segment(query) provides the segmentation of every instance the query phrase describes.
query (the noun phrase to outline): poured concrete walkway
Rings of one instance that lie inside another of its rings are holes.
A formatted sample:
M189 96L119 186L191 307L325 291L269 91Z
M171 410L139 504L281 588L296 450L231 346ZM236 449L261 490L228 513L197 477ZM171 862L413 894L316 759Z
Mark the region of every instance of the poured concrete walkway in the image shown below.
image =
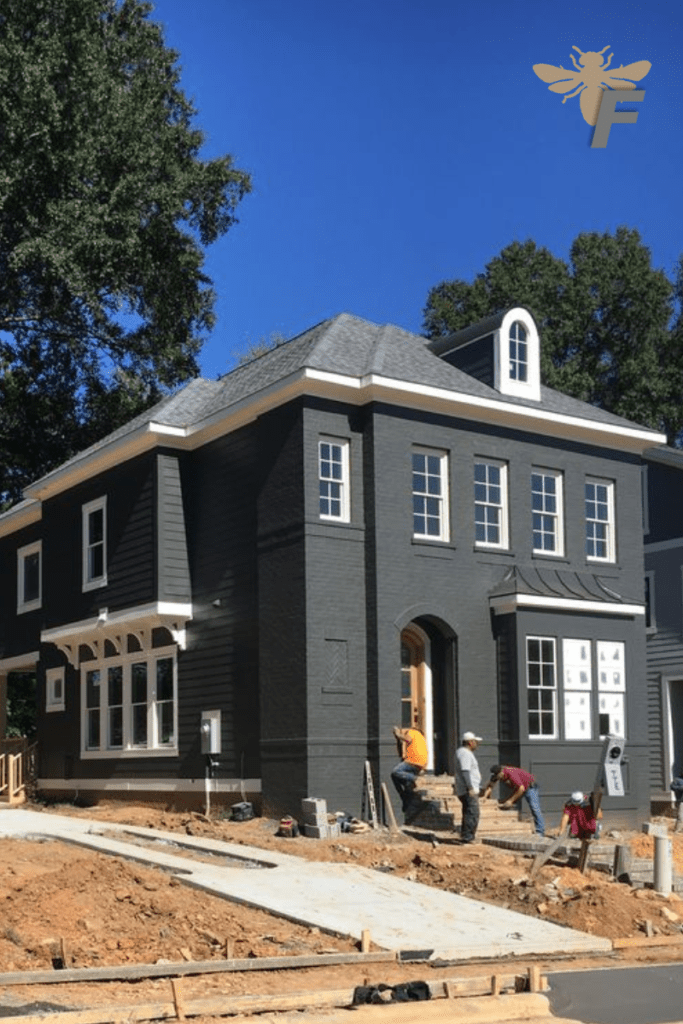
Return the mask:
M311 862L298 857L257 848L142 828L17 809L0 810L0 837L58 839L169 870L187 884L228 899L265 910L301 924L317 927L324 931L360 939L363 929L369 929L373 943L386 950L431 950L433 959L463 960L494 956L612 951L609 941L461 896L354 865ZM173 853L173 847L202 856L211 855L212 863Z

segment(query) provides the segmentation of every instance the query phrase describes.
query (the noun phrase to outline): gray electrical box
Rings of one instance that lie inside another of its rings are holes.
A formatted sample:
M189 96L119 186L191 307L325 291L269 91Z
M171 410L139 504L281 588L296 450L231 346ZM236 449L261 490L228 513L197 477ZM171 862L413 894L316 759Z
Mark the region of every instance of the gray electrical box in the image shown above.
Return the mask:
M201 739L201 753L208 755L216 755L221 753L221 712L219 710L202 712L200 729Z
M606 787L607 796L624 796L625 792L621 767L625 744L624 738L616 735L608 735L605 739L602 754L601 761L596 778L596 791L602 786Z

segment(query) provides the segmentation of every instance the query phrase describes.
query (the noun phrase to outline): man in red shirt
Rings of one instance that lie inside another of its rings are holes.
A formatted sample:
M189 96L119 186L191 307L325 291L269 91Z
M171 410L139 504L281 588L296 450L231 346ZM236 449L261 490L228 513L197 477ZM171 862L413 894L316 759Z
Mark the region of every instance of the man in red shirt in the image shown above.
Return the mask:
M402 760L395 766L391 773L391 779L401 799L402 807L407 823L412 811L419 809L412 807L417 778L425 769L428 759L427 745L424 735L418 729L393 727L394 733Z
M496 782L504 782L513 790L512 795L499 804L500 808L509 808L524 796L529 806L534 823L536 834L544 837L545 833L544 819L540 803L538 787L532 774L518 767L495 765L491 767L490 779L483 793L483 799L488 798Z
M575 791L571 795L564 808L560 826L560 835L568 825L571 836L584 840L592 839L595 835L597 830L597 824L592 795L586 798L583 792ZM597 818L602 818L602 813L599 809Z

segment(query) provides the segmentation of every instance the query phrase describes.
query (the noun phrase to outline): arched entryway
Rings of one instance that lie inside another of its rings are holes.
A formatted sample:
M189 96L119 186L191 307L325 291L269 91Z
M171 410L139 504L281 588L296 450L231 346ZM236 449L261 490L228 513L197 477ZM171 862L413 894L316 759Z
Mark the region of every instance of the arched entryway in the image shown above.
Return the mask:
M404 626L400 635L401 673L400 691L401 697L401 723L403 727L417 728L426 736L429 758L427 769L437 774L451 773L455 746L456 724L456 639L451 630L433 619L424 616L413 619Z

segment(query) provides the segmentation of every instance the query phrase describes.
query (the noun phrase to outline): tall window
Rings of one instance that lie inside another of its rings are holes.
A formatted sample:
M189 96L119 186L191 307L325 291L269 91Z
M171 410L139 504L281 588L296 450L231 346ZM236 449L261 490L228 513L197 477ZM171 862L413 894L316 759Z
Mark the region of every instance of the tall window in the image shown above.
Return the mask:
M344 521L348 523L350 515L349 492L349 469L348 442L329 438L322 438L319 442L319 514L321 519Z
M510 375L510 379L522 382L527 382L528 370L527 331L523 324L516 320L511 326L509 337Z
M507 476L507 465L502 462L490 460L474 462L475 535L476 545L504 548L508 548Z
M416 538L427 538L437 540L448 540L449 533L448 518L448 459L446 454L427 449L416 449L412 452L413 533Z
M149 654L138 653L97 663L85 663L82 670L84 718L83 725L83 748L85 752L98 752L102 754L142 753L148 751L162 751L176 747L176 724L177 710L175 649L161 649Z
M560 472L542 469L534 469L531 476L533 549L534 553L563 555L563 519L562 476Z
M625 736L625 644L621 642L597 641L599 728L601 738L611 734Z
M610 481L587 478L585 484L586 555L588 559L613 562L615 557L614 494L614 484Z
M591 641L571 638L562 641L563 666L564 738L570 740L590 740L592 736L592 672Z
M527 685L529 738L555 738L557 734L557 692L556 647L554 638L527 637Z
M106 496L83 506L82 514L83 518L82 528L83 534L83 591L106 585L107 581L106 511Z
M41 541L20 548L17 553L17 612L21 613L33 610L41 606L42 596L41 570L42 554Z

